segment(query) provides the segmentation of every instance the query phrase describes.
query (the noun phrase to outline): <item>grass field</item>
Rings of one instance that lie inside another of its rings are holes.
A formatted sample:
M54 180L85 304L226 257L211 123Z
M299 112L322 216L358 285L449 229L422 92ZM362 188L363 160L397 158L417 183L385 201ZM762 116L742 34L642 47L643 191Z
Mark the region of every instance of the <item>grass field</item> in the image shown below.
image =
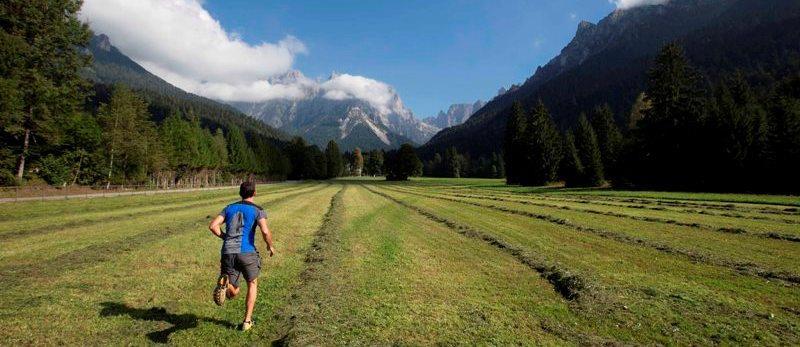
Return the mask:
M235 330L245 304L241 297L215 307L210 296L218 270L220 241L209 234L205 225L223 206L237 198L234 190L6 204L0 213L1 344L60 344L137 345L166 342L184 345L231 344L235 345L468 344L580 345L585 344L738 344L799 345L800 333L800 198L787 196L644 192L504 187L501 181L425 179L402 183L350 179L335 181L267 185L259 187L256 203L266 207L278 254L264 259L253 331L242 333Z

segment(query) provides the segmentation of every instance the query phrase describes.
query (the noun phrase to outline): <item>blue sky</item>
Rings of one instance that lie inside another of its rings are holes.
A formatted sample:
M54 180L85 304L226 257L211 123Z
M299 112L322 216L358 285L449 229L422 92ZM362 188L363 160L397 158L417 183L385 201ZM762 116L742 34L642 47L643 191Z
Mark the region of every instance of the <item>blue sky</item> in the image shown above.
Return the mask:
M264 42L277 42L291 34L305 45L308 53L295 56L294 67L310 77L326 77L333 71L366 76L392 85L418 117L430 116L454 103L491 99L500 87L523 81L555 55L573 36L580 20L599 21L616 7L606 0L575 0L425 1L279 1L205 0L202 5L226 30L237 33L245 41L254 45Z

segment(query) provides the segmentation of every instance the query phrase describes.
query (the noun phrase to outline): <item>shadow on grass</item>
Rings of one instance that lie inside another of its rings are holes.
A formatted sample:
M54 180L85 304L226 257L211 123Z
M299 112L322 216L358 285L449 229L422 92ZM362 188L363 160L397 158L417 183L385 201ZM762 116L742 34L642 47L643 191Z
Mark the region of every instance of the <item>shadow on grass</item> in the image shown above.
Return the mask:
M113 302L102 302L100 315L104 317L121 316L128 316L134 319L149 321L162 321L172 324L172 326L163 330L151 332L145 335L153 342L158 343L167 343L169 339L169 335L178 331L191 329L197 327L199 322L210 322L228 328L233 328L236 326L229 322L211 318L203 317L199 317L193 314L175 314L169 313L164 307L153 307L148 309L140 308L135 308L124 304Z

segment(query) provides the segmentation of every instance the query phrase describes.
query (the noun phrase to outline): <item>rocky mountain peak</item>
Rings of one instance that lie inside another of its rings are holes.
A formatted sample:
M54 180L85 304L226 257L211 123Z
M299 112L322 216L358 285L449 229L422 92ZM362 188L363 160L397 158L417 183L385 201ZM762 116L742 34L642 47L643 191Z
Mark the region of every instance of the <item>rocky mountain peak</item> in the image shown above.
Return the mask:
M100 34L96 36L95 35L96 45L97 47L102 50L106 52L110 52L112 48L112 46L110 40L108 36L104 34Z
M447 112L441 111L434 117L426 117L423 121L428 124L440 128L445 128L461 124L468 120L470 116L471 116L485 104L482 100L478 100L473 103L466 103L454 104L449 107Z

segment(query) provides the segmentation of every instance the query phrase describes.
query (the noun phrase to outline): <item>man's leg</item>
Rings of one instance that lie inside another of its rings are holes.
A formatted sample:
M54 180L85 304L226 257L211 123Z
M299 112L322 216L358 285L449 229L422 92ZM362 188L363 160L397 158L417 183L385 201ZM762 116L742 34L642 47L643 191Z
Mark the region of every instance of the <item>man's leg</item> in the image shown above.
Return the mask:
M213 292L213 300L217 305L222 306L227 298L231 298L237 294L238 294L238 285L239 277L241 277L241 272L235 269L235 265L236 255L228 254L223 254L220 263L220 276L217 282L217 285Z
M257 292L257 278L247 283L246 310L244 318L244 322L252 322L252 315L254 308L256 300Z
M261 263L259 253L252 253L240 254L237 260L237 265L239 265L243 276L247 283L246 310L242 327L244 331L248 330L253 326L252 319L257 293L257 279L259 275Z
M240 288L236 286L235 286L229 282L227 290L226 295L228 299L232 299L233 298L239 294Z

